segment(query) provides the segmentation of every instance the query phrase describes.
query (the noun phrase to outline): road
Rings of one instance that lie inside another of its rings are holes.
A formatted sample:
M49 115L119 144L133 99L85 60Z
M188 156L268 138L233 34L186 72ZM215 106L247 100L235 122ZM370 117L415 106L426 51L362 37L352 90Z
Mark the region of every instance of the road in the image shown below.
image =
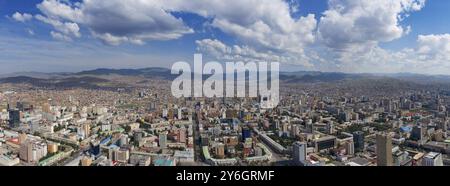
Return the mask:
M83 152L83 150L80 150L73 152L73 155L66 159L55 164L58 166L62 166L60 165L67 166L78 166L80 160L81 160ZM75 164L76 161L76 165L71 165L74 164ZM79 159L77 162L78 157Z
M194 149L194 161L198 162L202 162L201 159L201 147L200 142L201 144L200 137L200 133L198 125L199 123L197 116L197 112L194 112L192 116L193 127L193 137L194 141L193 145Z
M68 163L64 163L63 166L79 166L80 162L83 157L84 156L79 155L81 156L75 156L70 158L65 161L66 162Z

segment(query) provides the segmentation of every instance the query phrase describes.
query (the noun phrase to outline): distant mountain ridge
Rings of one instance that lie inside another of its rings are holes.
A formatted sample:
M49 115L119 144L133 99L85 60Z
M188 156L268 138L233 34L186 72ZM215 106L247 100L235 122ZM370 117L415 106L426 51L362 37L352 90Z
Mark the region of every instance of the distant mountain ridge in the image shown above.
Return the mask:
M48 80L63 79L66 81L70 78L91 77L108 81L106 77L111 75L128 76L137 76L149 79L153 79L172 80L179 75L172 75L170 69L158 67L150 67L152 68L130 69L118 69L102 68L72 73L50 73L28 72L18 73L0 76L0 83L28 82L29 83L44 83L55 82ZM364 79L390 78L424 84L429 83L450 83L450 76L440 75L427 75L407 73L387 74L375 74L365 73L357 74L338 72L301 71L295 72L280 72L280 81L288 83L306 83L329 82L334 82L347 80ZM71 79L81 81L84 79ZM204 78L209 77L204 74Z
M342 73L336 72L324 72L302 71L297 72L280 72L280 80L294 83L296 81L312 83L316 82L327 81L335 81L344 80L344 79L361 77L361 75L349 74ZM128 76L133 76L156 77L163 77L170 80L177 77L179 75L172 75L171 70L163 68L155 68L133 69L108 69L103 68L87 71L83 71L74 74L79 75L112 75L112 74ZM209 75L205 75L206 78Z
M147 78L155 78L172 79L176 77L176 75L171 75L171 70L164 68L156 67L152 67L154 68L131 69L111 69L103 68L86 71L82 71L77 73L74 73L74 75L113 75L132 76L143 76Z
M18 76L16 77L9 77L0 79L0 83L23 84L29 84L38 87L53 89L77 88L100 89L114 89L117 87L111 85L109 80L101 78L91 77L69 77L65 78L47 79L43 79L24 76Z
M282 80L288 83L293 83L302 82L306 83L325 82L331 82L344 80L348 79L352 79L364 77L362 75L350 74L341 73L337 72L313 72L301 71L299 72L281 72L280 75L280 80Z

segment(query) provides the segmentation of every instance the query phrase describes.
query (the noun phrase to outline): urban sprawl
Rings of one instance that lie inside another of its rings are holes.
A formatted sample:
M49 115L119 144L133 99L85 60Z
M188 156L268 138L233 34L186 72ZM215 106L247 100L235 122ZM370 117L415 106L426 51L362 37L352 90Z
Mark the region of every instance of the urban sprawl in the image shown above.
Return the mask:
M262 109L259 104L261 98L175 98L170 95L170 81L158 80L148 80L152 87L137 87L112 89L69 88L65 89L39 88L26 84L0 84L0 165L7 166L207 166L253 166L285 165L290 166L440 166L449 164L450 140L447 135L449 125L448 108L450 104L449 95L438 89L414 88L391 91L375 86L369 89L362 87L352 89L339 88L339 82L332 86L312 85L304 86L284 84L280 86L280 104L274 109Z

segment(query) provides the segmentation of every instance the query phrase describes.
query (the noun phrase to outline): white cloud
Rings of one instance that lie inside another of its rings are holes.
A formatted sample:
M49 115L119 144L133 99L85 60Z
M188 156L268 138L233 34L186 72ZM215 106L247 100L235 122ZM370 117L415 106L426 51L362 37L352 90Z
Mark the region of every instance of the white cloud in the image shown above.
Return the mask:
M269 50L264 52L258 51L248 46L241 46L237 45L229 46L218 40L214 39L204 39L202 40L197 40L196 42L198 51L210 56L219 60L224 60L232 62L240 61L245 62L272 62L291 63L295 62L296 65L311 66L306 59L301 58L305 56L292 55L288 53L282 54L277 54Z
M73 40L70 37L65 35L58 32L51 31L50 33L52 37L53 38L57 40L62 41L70 42Z
M224 57L221 56L228 54L229 53L231 53L231 48L226 45L220 41L219 40L211 39L205 39L203 40L197 40L196 42L197 46L197 50L203 52L207 53L209 55L219 58L219 59Z
M80 29L77 23L69 22L62 22L56 19L51 18L40 15L36 15L35 18L38 20L51 25L58 31L64 34L68 37L73 36L77 37L81 37Z
M313 14L310 14L305 17L295 18L291 16L292 9L286 1L282 0L229 0L225 1L219 0L200 0L194 1L172 0L160 0L166 9L170 10L196 13L204 17L213 18L211 26L218 28L226 33L230 34L237 37L246 44L261 48L293 52L298 53L302 53L305 46L314 42L315 38L314 33L317 22Z
M450 60L450 34L444 34L440 35L419 35L417 41L419 46L417 52L422 55L426 55L430 58L441 58L445 59Z
M120 0L85 0L80 3L73 4L64 2L60 0L45 0L37 6L45 16L54 20L64 20L86 26L98 38L108 43L119 44L123 42L130 42L139 44L153 40L168 40L177 39L186 34L194 33L192 29L186 26L182 20L173 16L170 12L189 12L213 19L211 26L218 28L227 33L237 37L247 44L269 49L302 53L304 46L314 42L314 32L317 23L313 14L297 19L292 18L290 13L294 10L284 0L231 0L225 2L221 0L197 0L193 1L175 0L155 0L151 1L133 0L124 1Z
M392 72L420 70L423 66L419 58L415 53L417 49L406 48L399 51L392 51L381 48L379 43L392 41L410 33L412 28L409 26L402 26L401 22L408 17L410 13L421 10L425 5L425 0L360 0L356 1L352 0L329 0L328 3L329 8L323 14L317 27L318 46L321 51L321 57L326 59L327 63L326 67L332 71L357 72Z
M104 43L115 46L120 45L120 44L125 42L129 42L133 44L140 45L144 44L144 42L143 41L139 39L135 39L123 36L121 37L112 35L108 33L102 34L98 34L94 32L92 32L92 34L94 37L99 39L103 41Z
M318 28L318 35L320 40L328 47L339 50L342 50L353 47L352 45L363 45L381 42L388 42L399 38L410 31L409 27L404 28L400 25L400 21L411 12L420 10L425 4L425 0L343 0L329 0L329 9L322 14Z
M290 14L298 11L299 4L282 0L231 0L227 1L217 0L197 0L193 1L175 0L155 0L151 1L133 0L124 1L120 0L84 0L78 3L72 3L60 0L43 0L43 2L37 5L42 14L34 16L39 20L52 25L59 34L51 34L62 40L68 40L67 37L79 37L79 25L85 27L91 32L92 36L110 45L118 45L122 43L143 44L147 41L158 40L168 40L177 39L186 34L193 33L193 30L185 25L182 19L175 17L171 12L187 12L197 14L211 20L208 25L219 29L226 33L239 39L243 46L235 45L230 47L231 53L214 54L213 56L230 59L235 58L243 60L257 59L309 65L308 58L304 53L304 47L315 42L315 32L317 21L312 13L305 17L293 18ZM221 42L216 40L204 40L197 43L200 49L207 49L200 46L205 46L214 42L204 43L208 41Z
M45 16L50 20L66 20L86 26L92 32L94 36L109 44L117 45L123 42L130 42L136 44L142 44L148 40L167 40L176 39L186 34L193 33L193 30L184 25L183 21L175 17L171 14L163 9L156 1L131 0L127 1L117 0L110 0L106 1L100 0L85 0L80 3L73 4L64 2L59 0L45 0L37 6Z
M12 16L12 18L16 21L21 22L25 22L30 20L34 17L31 14L25 13L22 14L18 12L15 12Z
M26 29L27 33L32 36L36 35L35 34L35 32L31 29Z
M397 72L401 71L416 72L425 71L439 73L450 70L450 34L418 36L416 47L409 47L399 51L392 51L381 48L380 43L393 41L411 32L412 26L401 24L411 13L421 10L425 5L425 0L328 0L329 7L317 21L313 14L295 18L291 16L298 12L300 6L297 1L289 0L159 0L83 0L77 3L64 0L44 0L37 6L41 13L34 18L53 26L55 30L50 33L54 39L69 41L76 37L81 37L80 27L89 31L92 36L110 45L119 45L123 43L129 43L141 45L154 40L173 40L194 32L182 19L173 15L174 12L194 13L208 19L207 28L216 28L237 39L229 42L237 44L229 45L217 39L205 39L196 41L197 50L220 60L247 61L276 61L316 68L318 70L356 72ZM25 22L32 15L16 13L11 17L15 20Z
M311 66L310 60L314 58L305 55L305 48L314 43L315 39L315 31L317 22L313 14L297 18L292 17L291 13L297 13L299 5L281 0L229 0L225 2L220 0L198 0L194 1L172 0L165 1L159 0L166 10L195 13L211 20L210 26L218 29L238 39L239 45L228 46L218 40L207 39L196 42L198 50L222 60L261 61L275 61L306 66Z
M418 35L416 46L411 48L405 48L399 51L395 51L387 50L375 45L362 50L353 52L329 53L336 56L328 56L330 63L329 65L335 65L335 70L347 72L384 72L388 73L403 72L409 72L425 74L449 74L450 70L450 34L443 34L439 35Z
M80 5L81 4L76 4L74 5L67 1L55 0L43 0L39 5L38 3L37 8L45 15L54 19L59 18L60 18L74 22L81 22L83 19L83 14L79 7Z
M290 11L290 12L294 14L299 12L300 6L300 4L298 0L288 0Z

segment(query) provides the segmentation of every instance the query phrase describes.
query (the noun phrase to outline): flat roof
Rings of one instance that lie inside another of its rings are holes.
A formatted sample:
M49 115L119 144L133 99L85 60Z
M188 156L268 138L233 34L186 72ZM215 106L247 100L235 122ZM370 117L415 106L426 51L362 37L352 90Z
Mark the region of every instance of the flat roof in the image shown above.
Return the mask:
M154 163L155 165L156 166L171 166L173 164L173 160L169 159L157 159L157 161L156 159Z
M434 152L429 152L425 157L427 158L434 159L439 155L440 155L440 153Z

